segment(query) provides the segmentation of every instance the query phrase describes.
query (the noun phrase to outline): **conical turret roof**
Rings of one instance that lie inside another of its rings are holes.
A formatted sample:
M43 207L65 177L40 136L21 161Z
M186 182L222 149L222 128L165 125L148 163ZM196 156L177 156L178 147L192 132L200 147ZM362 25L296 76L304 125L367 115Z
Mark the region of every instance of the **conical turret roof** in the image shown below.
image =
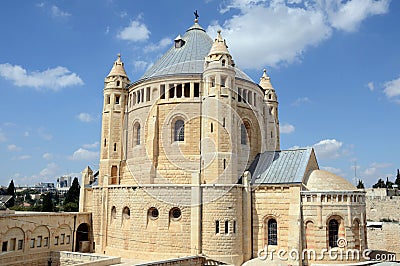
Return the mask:
M273 89L273 87L271 83L270 78L267 73L265 68L263 71L263 74L260 80L259 86L260 85L264 90L268 90Z
M216 39L215 39L213 43L210 51L208 55L214 55L229 54L228 48L225 41L222 37L221 34L221 30L218 30L218 35Z
M111 70L109 74L108 73L108 77L113 76L122 76L127 77L127 76L126 72L124 68L124 64L121 60L121 56L119 53L116 61L115 61Z

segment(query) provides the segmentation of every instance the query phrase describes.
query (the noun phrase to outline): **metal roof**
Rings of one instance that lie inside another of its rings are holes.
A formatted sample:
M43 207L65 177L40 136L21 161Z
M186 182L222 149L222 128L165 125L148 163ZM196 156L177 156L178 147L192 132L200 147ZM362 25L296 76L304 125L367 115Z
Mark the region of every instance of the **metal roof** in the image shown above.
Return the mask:
M268 151L258 155L252 163L249 169L252 176L252 184L273 184L296 183L301 183L306 172L306 169L312 152L312 148L300 148L300 149L276 151Z
M176 49L174 44L153 66L149 68L139 81L143 80L165 76L169 76L183 74L183 75L190 74L202 74L204 70L204 59L208 54L212 46L213 42L211 38L199 24L196 23L188 29L182 38L184 44L180 47ZM255 83L249 76L239 69L235 68L237 78L243 79Z

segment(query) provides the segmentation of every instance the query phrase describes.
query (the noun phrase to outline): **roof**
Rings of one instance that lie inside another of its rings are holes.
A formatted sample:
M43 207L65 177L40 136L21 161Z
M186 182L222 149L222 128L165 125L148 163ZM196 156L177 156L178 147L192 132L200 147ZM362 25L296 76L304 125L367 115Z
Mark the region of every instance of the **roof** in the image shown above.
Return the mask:
M343 178L339 176L324 170L315 170L311 172L311 173L306 184L307 189L311 191L327 191L325 190L334 191L338 190L345 191L353 191L358 189L350 183L350 182Z
M0 198L0 202L6 203L13 197L10 195L1 195Z
M165 76L195 74L202 74L204 70L204 60L210 51L213 43L211 38L199 24L196 21L195 24L191 26L181 38L185 43L177 49L174 44L152 67L151 66L139 80L143 80L161 77ZM235 68L237 78L246 80L255 83L249 76L239 69Z
M302 183L304 177L306 173L307 166L312 152L312 148L301 148L299 149L276 151L267 151L257 156L250 166L249 170L252 176L252 184L273 184Z
M118 54L117 59L114 63L112 68L109 74L108 73L108 77L111 76L120 76L127 77L127 76L126 72L124 68L124 64L121 60L121 56L122 55Z

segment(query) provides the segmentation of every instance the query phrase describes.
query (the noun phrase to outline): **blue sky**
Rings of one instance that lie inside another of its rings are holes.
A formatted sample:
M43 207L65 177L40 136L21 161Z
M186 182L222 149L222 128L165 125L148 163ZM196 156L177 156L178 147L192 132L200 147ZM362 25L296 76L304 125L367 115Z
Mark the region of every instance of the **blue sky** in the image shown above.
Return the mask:
M217 29L222 29L222 34L237 65L258 83L263 68L267 69L278 95L281 127L281 148L314 146L320 166L353 181L355 161L357 165L357 175L369 186L379 178L393 177L399 165L400 68L400 1L380 0L278 0L264 1L258 0L150 1L30 1L14 0L3 4L0 10L0 26L2 37L0 44L0 94L2 99L0 125L0 185L7 185L12 178L19 185L48 181L54 182L58 176L66 174L77 176L88 164L93 170L98 168L103 82L119 52L131 81L137 80L151 64L167 50L175 37L193 24L193 12L197 9L200 16L199 22L214 39Z

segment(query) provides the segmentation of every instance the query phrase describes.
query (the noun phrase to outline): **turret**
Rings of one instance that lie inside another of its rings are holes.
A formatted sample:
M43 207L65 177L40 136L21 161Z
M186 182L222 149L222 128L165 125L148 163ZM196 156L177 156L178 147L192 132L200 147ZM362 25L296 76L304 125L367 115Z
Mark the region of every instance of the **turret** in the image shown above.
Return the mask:
M119 184L120 161L124 159L125 153L124 145L125 141L125 131L126 125L125 120L125 116L127 101L127 86L131 83L126 73L120 54L119 53L116 61L115 61L111 70L107 77L105 78L104 93L104 100L102 118L102 128L100 164L99 185ZM103 184L103 180L105 176L108 176L109 184Z
M237 128L234 115L237 117L235 95L235 73L234 62L227 48L226 42L221 35L221 31L218 31L218 36L214 41L208 54L205 58L205 63L203 75L204 88L202 101L202 157L203 177L207 183L236 183L237 149ZM210 177L217 178L209 181Z
M267 74L266 70L264 69L262 77L261 77L259 85L263 88L264 92L264 101L267 106L267 112L268 117L266 141L267 145L267 150L273 151L280 150L280 138L279 127L278 108L278 104L276 92L271 83L270 78Z

